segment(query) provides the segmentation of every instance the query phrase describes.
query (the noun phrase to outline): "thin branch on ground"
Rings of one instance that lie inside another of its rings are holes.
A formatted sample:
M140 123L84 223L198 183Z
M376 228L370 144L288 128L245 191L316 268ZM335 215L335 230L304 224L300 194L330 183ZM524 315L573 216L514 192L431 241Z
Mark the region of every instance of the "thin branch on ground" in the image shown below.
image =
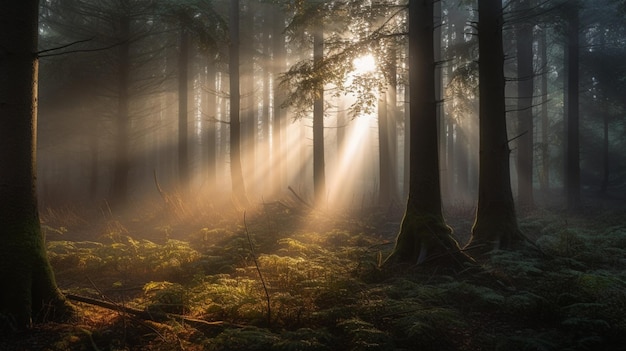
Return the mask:
M259 276L266 296L267 306L267 322L269 328L271 325L271 302L269 293L262 273L257 259L251 238L249 233L247 224L246 219L246 212L244 211L243 217L245 233L249 244L251 255L253 259L255 266Z

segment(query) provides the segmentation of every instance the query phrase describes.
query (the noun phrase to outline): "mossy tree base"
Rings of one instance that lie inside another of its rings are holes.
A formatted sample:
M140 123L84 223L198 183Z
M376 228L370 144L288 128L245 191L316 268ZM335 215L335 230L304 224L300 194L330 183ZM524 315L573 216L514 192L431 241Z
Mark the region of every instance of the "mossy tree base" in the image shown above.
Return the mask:
M5 283L5 288L0 290L0 332L7 332L21 330L27 328L34 322L66 320L72 314L73 308L57 288L53 273L48 261L43 238L37 221L28 226L14 226L8 229L8 235L3 235L0 240L0 272Z
M384 262L383 266L410 265L430 265L435 264L439 266L455 267L460 268L473 260L463 253L458 243L452 235L453 232L451 228L445 224L442 217L420 215L414 210L407 209L396 242L395 248L388 258Z
M477 213L476 220L473 226L471 239L464 249L469 253L476 257L485 255L494 250L509 249L513 249L521 244L524 238L518 227L514 206L508 202L504 203L492 202L488 206L480 207Z

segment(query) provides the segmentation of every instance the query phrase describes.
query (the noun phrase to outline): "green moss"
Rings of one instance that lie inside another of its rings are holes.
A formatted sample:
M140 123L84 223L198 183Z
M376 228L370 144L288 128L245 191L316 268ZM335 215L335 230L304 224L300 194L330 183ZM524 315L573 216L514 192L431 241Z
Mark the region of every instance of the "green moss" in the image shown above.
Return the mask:
M453 261L465 262L466 260L460 252L460 248L457 242L452 236L452 229L444 223L443 217L432 215L424 215L413 213L408 209L403 219L394 250L385 262L385 265L390 266L401 263L406 264L421 264L435 260Z

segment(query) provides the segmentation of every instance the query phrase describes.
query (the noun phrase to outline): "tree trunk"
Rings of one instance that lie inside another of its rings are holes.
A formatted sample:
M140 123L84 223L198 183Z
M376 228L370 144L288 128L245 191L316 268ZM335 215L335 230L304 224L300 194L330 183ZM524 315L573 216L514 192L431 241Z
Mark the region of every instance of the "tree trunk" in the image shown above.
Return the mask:
M38 215L35 175L36 171L36 134L38 61L36 57L38 29L38 1L5 2L0 5L0 48L0 126L0 163L4 169L0 173L0 274L5 285L0 291L0 332L25 329L34 321L40 321L44 318L52 319L66 315L71 309L58 289L47 255Z
M111 187L111 201L115 204L120 205L125 203L127 199L128 185L128 175L130 167L129 146L129 130L130 120L129 111L130 47L129 39L130 35L130 19L127 15L120 18L120 39L121 43L118 48L118 85L117 89L118 97L118 109L115 121L116 136L115 145L115 156L112 186Z
M286 188L284 183L283 158L282 133L283 123L285 112L281 106L284 99L284 94L280 86L279 75L284 71L286 66L285 47L285 38L283 32L285 25L284 17L281 10L276 12L275 21L272 34L273 46L273 92L273 109L272 132L272 153L271 178L274 182L274 191L280 193L281 189Z
M233 0L230 4L229 12L230 20L230 25L229 29L230 33L229 62L230 84L230 165L233 195L235 201L237 206L247 207L249 204L246 193L243 176L241 162L240 136L241 134L240 111L239 62L239 0Z
M609 182L610 170L610 165L609 148L610 144L609 135L609 116L608 111L604 111L603 122L603 145L602 149L603 169L600 191L601 195L606 195L608 187Z
M510 151L508 143L506 124L505 97L504 60L502 36L502 0L478 0L479 17L478 24L479 54L479 104L479 129L480 141L479 162L480 166L479 177L479 191L476 217L468 247L474 252L483 253L494 249L511 247L519 237L519 233L511 188L509 161Z
M534 136L533 119L533 109L532 105L534 88L533 85L533 45L532 28L531 24L526 21L522 21L519 25L516 33L517 37L517 105L518 127L519 138L517 140L517 168L518 204L521 209L530 209L533 205L533 140ZM530 9L529 0L521 0L516 7L520 16L527 16Z
M386 264L408 263L413 264L432 263L434 259L458 260L461 254L457 242L451 237L452 231L445 223L442 212L439 172L438 147L437 104L435 90L435 67L433 39L434 19L433 1L429 0L409 1L409 50L410 124L411 141L410 146L410 177L408 201L394 250L386 260Z
M548 108L548 81L547 46L547 26L544 26L541 31L541 34L539 47L542 67L541 84L541 127L542 131L541 135L541 170L539 179L541 191L544 195L549 188L550 170L550 164L548 132L549 123Z
M579 17L577 4L570 4L567 9L568 13L568 19L567 74L567 108L566 131L565 184L567 203L568 209L574 209L579 205L580 199L580 183L579 128L579 51Z
M437 102L438 138L439 159L442 160L444 166L440 170L440 175L441 193L442 199L447 199L450 197L449 178L449 170L446 166L447 146L446 130L447 126L443 101L444 93L444 71L442 57L442 40L443 14L441 10L442 5L440 1L434 1L434 13L442 15L437 15L434 32L434 49L435 71L435 90Z
M216 125L217 115L217 91L218 87L217 80L217 69L215 60L212 56L207 64L207 69L206 84L208 88L208 92L204 94L204 106L208 120L203 123L206 135L206 164L207 176L211 191L215 190L217 179L217 160L218 156L217 147L217 130Z
M321 205L324 201L326 193L325 179L324 140L324 88L322 82L316 90L313 109L313 159L314 187L315 201L317 205ZM314 64L317 68L322 64L324 52L324 46L323 25L319 22L313 32L314 39L313 43L314 51Z
M239 29L243 31L244 35L241 41L240 49L243 54L241 61L241 70L240 81L244 83L240 85L242 105L241 114L241 126L242 136L241 143L243 166L242 170L246 180L248 180L246 189L248 194L255 194L258 189L257 178L258 167L256 162L257 158L256 156L258 135L258 129L255 72L255 59L257 42L255 30L255 10L250 6L244 6L242 17L244 25Z
M378 124L379 158L379 185L378 204L381 206L389 206L392 200L393 184L391 177L391 169L389 139L389 133L388 112L386 94L385 92L381 92L378 101Z
M410 159L411 149L410 145L411 141L411 120L410 107L408 103L404 103L404 115L403 113L404 121L404 135L403 170L403 187L402 191L403 199L407 199L410 191L410 178L411 170L410 163L411 163ZM405 83L404 88L404 101L410 101L410 85Z
M260 139L259 158L262 164L260 168L260 181L272 179L270 170L272 166L271 164L270 151L270 69L271 65L270 54L270 27L269 23L265 22L265 32L263 38L263 85L262 106ZM260 188L263 196L272 195L272 189L270 183L268 186ZM266 10L265 12L266 16L270 12Z
M387 86L387 110L388 132L389 148L390 176L392 184L392 201L397 201L399 192L398 175L398 139L397 120L398 116L397 99L397 48L392 47L389 54L389 67L388 65L389 82Z
M189 108L188 89L189 85L188 80L188 71L189 61L188 57L189 47L189 35L185 28L181 28L179 49L178 66L178 153L178 174L179 186L182 188L186 187L189 177L188 142L188 112Z
M90 153L90 165L89 188L89 199L96 199L98 196L97 191L98 193L99 166L98 168L99 158L99 134L98 121L93 121L94 127L91 132L89 143Z

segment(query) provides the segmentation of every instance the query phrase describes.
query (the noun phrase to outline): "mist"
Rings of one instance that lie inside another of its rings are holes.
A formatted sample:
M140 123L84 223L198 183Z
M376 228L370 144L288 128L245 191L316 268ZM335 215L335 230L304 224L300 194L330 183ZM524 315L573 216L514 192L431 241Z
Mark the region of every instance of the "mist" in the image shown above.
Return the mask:
M40 0L39 7L34 107L35 201L42 251L51 287L73 304L74 321L58 321L53 312L21 318L45 325L27 337L13 336L0 344L30 349L47 331L70 350L83 348L253 350L409 349L418 344L433 350L531 349L542 345L549 349L609 348L622 344L626 326L624 261L626 190L626 3L622 0L582 1L394 1L266 1ZM12 316L0 298L0 335L5 315ZM7 143L5 150L23 150ZM0 220L0 229L14 227Z

